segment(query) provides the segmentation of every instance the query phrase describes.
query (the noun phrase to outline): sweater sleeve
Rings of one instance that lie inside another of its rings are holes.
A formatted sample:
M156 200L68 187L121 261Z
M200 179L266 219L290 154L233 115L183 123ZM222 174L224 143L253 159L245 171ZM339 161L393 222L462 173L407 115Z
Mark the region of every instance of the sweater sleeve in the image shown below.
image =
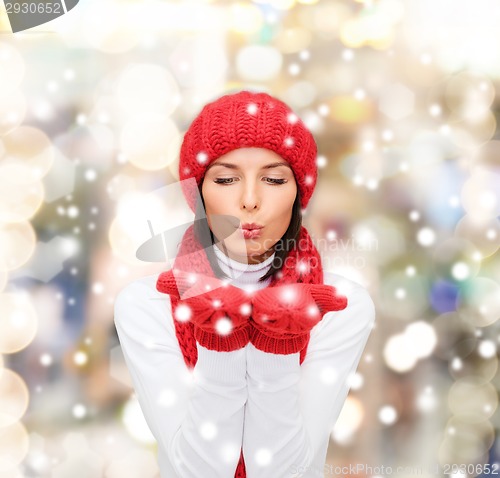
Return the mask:
M179 477L188 478L210 477L217 478L234 478L241 451L243 429L244 407L247 398L246 377L246 358L244 349L230 352L218 352L209 350L197 344L198 358L196 365L191 372L185 363L175 333L168 295L159 293L155 288L155 276L150 276L128 284L117 296L114 309L114 319L123 353L144 417L160 448Z
M348 298L348 307L342 311L328 312L312 330L305 361L300 365L300 353L283 355L262 352L251 344L247 345L247 379L249 394L245 412L245 421L243 441L243 450L248 478L295 477L312 478L322 477L329 437L347 397L350 376L355 372L373 326L375 315L373 302L366 290L353 282L331 273L325 279L325 283L337 286Z

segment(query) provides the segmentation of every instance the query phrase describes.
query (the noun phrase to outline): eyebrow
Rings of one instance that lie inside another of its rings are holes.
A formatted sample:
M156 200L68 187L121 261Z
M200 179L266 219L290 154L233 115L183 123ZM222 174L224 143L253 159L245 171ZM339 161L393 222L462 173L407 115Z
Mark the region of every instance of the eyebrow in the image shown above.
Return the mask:
M235 164L220 162L216 163L212 163L207 167L206 171L207 171L211 168L217 166L221 166L226 167L230 169L239 169L239 166ZM288 163L284 162L276 162L265 165L260 169L269 169L281 166L285 166L289 168L290 169L292 169L290 165Z

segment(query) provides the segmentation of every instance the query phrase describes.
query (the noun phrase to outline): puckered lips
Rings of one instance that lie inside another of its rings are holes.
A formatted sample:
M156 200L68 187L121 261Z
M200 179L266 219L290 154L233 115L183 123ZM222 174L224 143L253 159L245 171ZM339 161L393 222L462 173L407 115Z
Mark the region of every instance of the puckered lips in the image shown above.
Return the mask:
M247 239L251 239L260 236L262 230L264 226L257 223L243 223L239 228L242 232L244 238Z

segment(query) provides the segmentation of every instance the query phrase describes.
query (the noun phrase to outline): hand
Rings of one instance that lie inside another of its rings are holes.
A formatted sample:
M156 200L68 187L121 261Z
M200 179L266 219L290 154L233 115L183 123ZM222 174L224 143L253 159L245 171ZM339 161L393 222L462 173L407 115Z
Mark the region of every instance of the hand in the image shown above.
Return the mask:
M251 300L247 293L216 278L197 274L190 274L183 272L175 272L175 278L171 270L160 275L158 285L159 290L170 294L173 299L172 306L175 320L192 322L194 326L194 336L198 343L209 350L224 351L233 351L242 348L250 341L250 328L249 317L251 313Z
M249 341L257 348L268 353L287 354L296 353L304 348L308 341L311 329L322 319L324 314L331 311L344 309L347 305L347 298L337 294L336 289L332 286L321 284L309 284L296 283L275 287L269 287L258 292L253 299L253 308L251 320L252 328ZM269 308L269 303L273 305L272 309Z
M186 321L190 320L194 325L195 338L202 345L211 350L230 351L244 347L250 341L257 348L263 351L280 354L290 354L301 350L307 345L310 331L322 318L324 314L331 311L344 309L347 305L347 298L338 294L333 286L321 284L310 284L296 283L262 289L250 294L213 277L176 271L175 278L172 270L160 275L157 286L159 291L169 293L173 299L174 316L176 320Z

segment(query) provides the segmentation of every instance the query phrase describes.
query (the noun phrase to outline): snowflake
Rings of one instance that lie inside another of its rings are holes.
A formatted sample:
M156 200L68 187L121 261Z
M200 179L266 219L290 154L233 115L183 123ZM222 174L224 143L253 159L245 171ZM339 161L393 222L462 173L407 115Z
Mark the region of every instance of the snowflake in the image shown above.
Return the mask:
M301 70L301 66L296 63L293 63L289 66L288 71L289 71L291 75L295 76L299 74Z
M307 313L310 317L314 317L318 315L319 314L319 310L317 306L316 305L312 305L308 307L307 312Z
M197 154L196 159L199 162L197 163L203 164L208 160L208 156L206 153L202 151Z
M206 422L202 423L199 429L199 433L204 439L208 441L213 440L216 436L218 432L217 426L212 422Z
M308 272L309 270L309 266L306 261L301 261L297 264L296 268L298 273L302 273L303 274Z
M247 112L250 114L255 115L257 113L258 109L257 105L253 103L250 103L247 107Z
M72 409L73 416L78 419L84 418L86 416L87 412L87 408L83 405L78 403L79 404L75 404Z
M171 407L177 400L177 395L175 391L170 389L164 389L160 394L158 398L157 402L160 406L167 407Z
M280 298L283 302L290 303L294 302L295 298L296 300L296 295L293 289L289 287L285 287L283 291Z
M220 319L216 321L215 327L216 331L221 335L227 335L232 331L233 327L233 325L231 321L228 317L225 317Z
M338 373L336 369L332 367L326 367L321 370L320 374L320 378L322 382L326 385L330 385L335 383L338 379Z
M176 307L174 315L175 319L179 321L180 322L186 322L191 318L192 312L190 307L186 304L181 304Z
M53 362L52 356L50 354L46 353L45 353L40 356L40 362L43 366L47 367L51 365Z
M272 461L273 455L271 451L267 449L263 448L262 448L256 451L255 458L256 463L260 466L265 466L269 465Z
M220 454L224 462L227 463L234 462L232 461L237 460L240 454L241 448L239 445L231 443L226 443L222 448L220 452Z
M269 321L269 317L267 315L263 314L260 319L262 323L263 322L267 322Z
M250 316L251 314L252 308L250 304L242 304L240 308L240 313L245 316Z
M310 52L307 50L302 50L299 55L302 60L308 60L310 57Z

